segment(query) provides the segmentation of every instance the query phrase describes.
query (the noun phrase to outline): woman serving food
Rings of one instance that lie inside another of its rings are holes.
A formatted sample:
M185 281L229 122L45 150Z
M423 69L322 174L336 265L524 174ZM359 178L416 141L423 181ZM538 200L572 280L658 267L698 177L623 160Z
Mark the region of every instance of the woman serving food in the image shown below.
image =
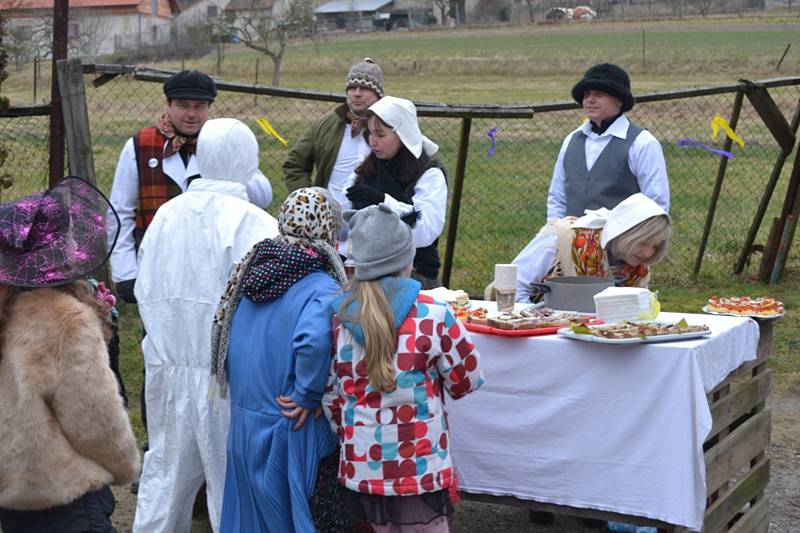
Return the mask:
M610 210L604 208L587 212L582 218L568 217L550 220L512 262L518 266L516 296L517 302L529 302L538 295L533 284L541 282L545 278L565 276L589 276L622 278L621 285L647 288L650 276L650 267L661 261L665 256L672 237L671 219L664 209L642 193L635 193Z

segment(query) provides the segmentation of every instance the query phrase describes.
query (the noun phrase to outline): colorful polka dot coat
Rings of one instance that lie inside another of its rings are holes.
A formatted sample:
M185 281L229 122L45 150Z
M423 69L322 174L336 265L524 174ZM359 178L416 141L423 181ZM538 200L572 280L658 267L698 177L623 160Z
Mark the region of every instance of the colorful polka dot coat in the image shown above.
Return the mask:
M447 489L454 483L444 392L445 388L453 398L459 398L477 389L484 382L479 363L479 356L462 323L455 318L447 305L420 294L398 331L398 350L395 356L396 389L386 393L377 392L368 384L367 369L364 348L355 341L350 331L334 318L335 353L323 406L341 442L339 479L347 488L359 492L380 495L413 495Z

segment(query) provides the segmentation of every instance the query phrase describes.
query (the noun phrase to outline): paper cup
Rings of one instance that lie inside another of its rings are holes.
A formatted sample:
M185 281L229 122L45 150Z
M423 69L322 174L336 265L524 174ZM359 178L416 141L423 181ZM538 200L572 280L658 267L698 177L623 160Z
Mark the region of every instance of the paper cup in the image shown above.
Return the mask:
M500 290L512 290L516 288L517 274L517 265L513 264L495 264L495 289Z

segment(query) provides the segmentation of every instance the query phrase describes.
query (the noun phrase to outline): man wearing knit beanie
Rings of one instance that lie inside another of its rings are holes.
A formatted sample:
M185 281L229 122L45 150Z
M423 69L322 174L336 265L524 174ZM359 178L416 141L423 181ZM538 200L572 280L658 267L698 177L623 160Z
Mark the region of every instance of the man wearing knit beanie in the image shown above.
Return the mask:
M284 177L289 193L303 187L317 186L329 189L337 200L342 200L347 179L369 153L370 149L364 136L366 129L365 113L368 108L384 95L384 79L382 69L370 58L365 58L351 67L345 79L346 102L314 123L308 131L293 147L283 165Z
M583 109L588 120L565 138L557 158L547 199L547 218L561 218L565 216L583 216L585 209L612 208L630 195L640 192L651 198L668 212L670 193L665 161L660 143L650 132L630 121L624 114L634 107L635 99L631 91L630 79L626 71L616 64L603 63L591 67L571 90L572 97Z

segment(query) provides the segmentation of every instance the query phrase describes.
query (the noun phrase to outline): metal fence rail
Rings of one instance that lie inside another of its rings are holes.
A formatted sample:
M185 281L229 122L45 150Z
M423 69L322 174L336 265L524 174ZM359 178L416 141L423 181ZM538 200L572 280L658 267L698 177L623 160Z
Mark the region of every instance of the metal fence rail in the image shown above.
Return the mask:
M494 263L510 262L545 222L546 197L554 162L564 136L580 125L584 117L574 102L521 106L449 106L418 101L421 129L440 146L439 157L449 170L450 206L447 226L440 241L440 251L446 260L443 275L450 285L478 295L491 278ZM717 113L730 121L742 84L637 96L637 105L628 116L652 132L663 144L670 179L675 236L668 259L654 270L654 284L678 284L693 274L715 188L719 193L700 275L713 277L728 276L742 250L744 239L781 149L746 98L742 103L735 130L747 141L743 149L734 144L730 150L734 155L719 181L720 157L701 149L677 147L678 139L690 138L722 148L724 139L711 140L710 121ZM127 139L139 128L154 124L166 106L160 83L171 73L120 65L84 65L86 92L98 186L109 192L120 150ZM270 211L274 214L286 195L281 169L287 150L274 138L262 132L255 121L264 116L291 146L311 124L345 98L340 94L292 90L220 81L218 97L212 107L212 116L240 118L254 130L260 142L262 170L271 180L275 195ZM20 194L46 185L46 152L38 151L43 141L34 137L47 128L0 117L0 135L21 151L7 162L7 172L17 178L13 191ZM784 116L791 119L800 101L800 77L763 81ZM768 217L780 212L789 170L785 168L766 213ZM485 133L496 127L496 145L492 155L487 155L491 142ZM756 242L764 242L763 227Z

